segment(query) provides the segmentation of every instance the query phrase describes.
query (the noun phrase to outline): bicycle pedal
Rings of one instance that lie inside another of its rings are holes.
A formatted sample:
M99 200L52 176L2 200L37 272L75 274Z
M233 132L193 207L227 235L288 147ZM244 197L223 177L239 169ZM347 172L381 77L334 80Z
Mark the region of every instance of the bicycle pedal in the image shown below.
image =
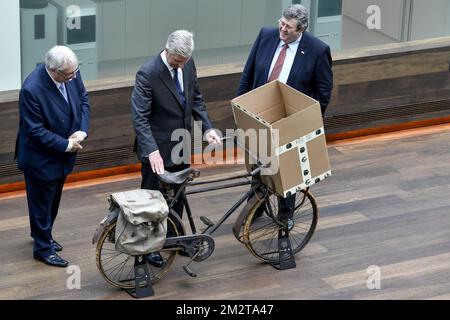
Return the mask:
M196 273L194 273L186 264L185 266L184 264L183 269L189 276L193 277L197 277Z
M203 223L209 227L215 226L214 225L214 223L208 218L204 216L201 216L200 219Z

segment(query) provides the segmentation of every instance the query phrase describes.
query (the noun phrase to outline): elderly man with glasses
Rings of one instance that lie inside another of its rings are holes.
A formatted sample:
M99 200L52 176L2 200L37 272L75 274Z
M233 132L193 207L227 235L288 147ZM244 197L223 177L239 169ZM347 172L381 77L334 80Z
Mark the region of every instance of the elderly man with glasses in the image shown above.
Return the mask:
M26 188L31 231L31 236L34 240L33 257L51 266L66 267L68 262L56 254L64 248L53 238L53 225L57 215L63 187L66 177L73 169L77 151L82 149L81 143L87 136L89 124L90 107L87 93L81 79L76 55L68 48L64 46L55 46L45 54L45 65L39 65L25 80L19 94L19 108L20 120L16 146L16 155L19 169L23 171Z

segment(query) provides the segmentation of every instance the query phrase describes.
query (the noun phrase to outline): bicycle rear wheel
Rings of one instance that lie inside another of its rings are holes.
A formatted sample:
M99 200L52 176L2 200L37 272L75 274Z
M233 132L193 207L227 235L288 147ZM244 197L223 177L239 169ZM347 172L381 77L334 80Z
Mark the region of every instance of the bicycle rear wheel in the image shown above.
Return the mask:
M105 230L100 237L97 244L96 253L96 261L98 269L107 282L116 287L126 289L130 289L135 287L135 275L134 270L135 256L129 255L116 250L115 247L115 235L116 221L109 226ZM159 251L165 262L164 266L161 268L157 268L147 263L147 266L149 270L151 283L155 283L165 275L168 271L176 258L177 252L165 250ZM177 236L184 231L177 230L174 220L177 220L173 216L169 215L167 222L167 226L169 234Z
M243 228L243 239L246 246L253 255L264 262L275 263L279 263L279 252L278 243L279 231L285 227L286 223L281 223L278 219L280 197L270 192L265 197L262 202L257 202L255 206L249 212L245 220ZM294 211L292 218L288 220L289 238L293 254L296 254L303 249L311 238L316 228L318 217L318 210L316 202L312 194L303 190L296 194Z

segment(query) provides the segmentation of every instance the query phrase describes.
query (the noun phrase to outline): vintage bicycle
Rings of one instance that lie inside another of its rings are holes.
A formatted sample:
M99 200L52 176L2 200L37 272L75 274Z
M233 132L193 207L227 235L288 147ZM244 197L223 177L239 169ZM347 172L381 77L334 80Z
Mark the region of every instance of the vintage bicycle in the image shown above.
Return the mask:
M213 234L245 201L245 206L237 217L233 227L233 234L255 257L279 269L286 269L295 267L294 255L298 254L306 245L313 235L318 221L318 208L314 197L308 188L295 193L295 205L288 210L281 210L280 198L260 180L260 175L264 165L258 162L249 173L214 180L196 181L200 171L189 168L179 172L160 175L161 186L169 208L167 223L167 237L163 247L160 252L165 262L160 269L147 263L148 275L137 274L136 264L145 264L144 256L136 257L115 250L115 235L116 219L107 222L105 228L97 238L96 261L98 269L107 282L116 287L130 290L149 283L153 284L162 278L170 269L178 254L188 257L187 263L183 265L184 272L195 278L196 274L190 267L191 263L204 261L213 253L215 246ZM188 200L189 195L243 186L250 185L249 190L215 223L205 216L199 217L205 226L202 231L198 231ZM172 208L177 200L183 202L190 230L189 234L182 220ZM138 283L141 279L148 280Z

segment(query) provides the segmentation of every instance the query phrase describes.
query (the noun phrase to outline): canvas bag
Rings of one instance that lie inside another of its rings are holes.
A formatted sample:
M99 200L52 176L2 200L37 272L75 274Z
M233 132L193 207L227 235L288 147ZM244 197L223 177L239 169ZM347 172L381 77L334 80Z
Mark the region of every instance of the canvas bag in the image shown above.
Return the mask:
M167 228L167 218L169 211L166 201L160 191L154 190L137 189L137 190L128 191L115 193L111 195L111 200L120 207L120 212L117 220L115 236L115 249L130 255L141 255L160 250L163 246L166 238Z

